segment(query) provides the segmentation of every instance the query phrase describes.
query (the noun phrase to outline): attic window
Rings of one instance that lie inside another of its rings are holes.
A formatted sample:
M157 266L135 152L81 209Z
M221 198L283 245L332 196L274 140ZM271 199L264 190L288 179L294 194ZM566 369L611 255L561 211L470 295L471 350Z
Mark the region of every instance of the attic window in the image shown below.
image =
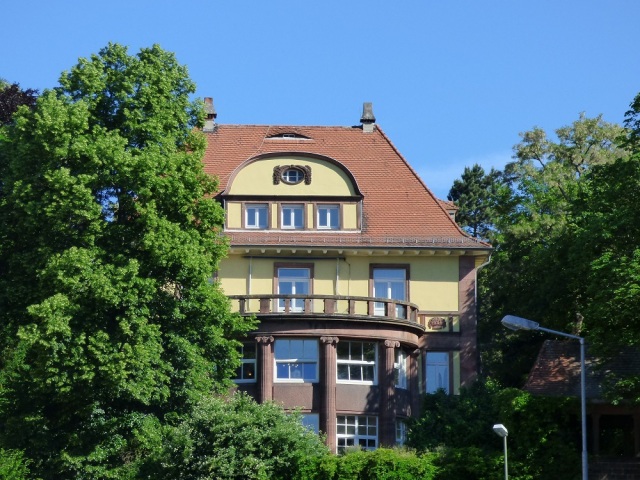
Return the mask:
M282 182L289 185L295 185L300 183L304 180L305 184L308 185L311 183L311 167L307 165L285 165L283 166L275 166L273 172L273 183L276 185Z
M266 138L273 139L281 139L288 140L295 139L310 140L310 138L306 136L293 132L282 132L284 133L280 133L272 135Z
M300 169L296 168L289 168L282 172L282 179L285 183L292 184L296 184L301 182L304 178L304 173Z

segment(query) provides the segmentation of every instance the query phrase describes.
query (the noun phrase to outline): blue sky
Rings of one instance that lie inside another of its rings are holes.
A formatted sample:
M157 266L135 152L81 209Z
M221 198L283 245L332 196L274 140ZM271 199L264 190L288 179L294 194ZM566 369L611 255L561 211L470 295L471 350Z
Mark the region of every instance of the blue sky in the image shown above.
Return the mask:
M364 101L371 101L379 124L435 194L443 198L465 167L479 162L486 169L505 165L521 133L537 125L550 132L577 119L581 111L592 117L601 113L607 121L621 123L632 99L640 92L640 41L637 31L640 0L392 0L257 1L138 0L99 2L73 0L5 2L2 8L3 24L0 30L0 76L25 88L45 89L56 86L59 74L112 41L128 46L131 54L155 43L176 54L198 86L198 97L213 96L220 123L319 125L357 125Z

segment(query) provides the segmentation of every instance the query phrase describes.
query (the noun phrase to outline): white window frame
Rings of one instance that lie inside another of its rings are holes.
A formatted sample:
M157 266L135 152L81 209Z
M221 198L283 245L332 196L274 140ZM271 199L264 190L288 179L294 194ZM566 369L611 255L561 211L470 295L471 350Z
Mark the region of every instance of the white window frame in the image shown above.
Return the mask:
M336 204L321 204L317 206L317 229L336 230L340 229L340 206Z
M317 339L276 339L274 349L274 382L283 383L318 383L318 376L319 352ZM312 370L313 374L305 378L305 371ZM287 375L278 376L286 371Z
M311 291L311 268L307 267L285 266L279 266L277 270L277 293L282 295L281 288L281 284L291 284L291 295L309 295ZM296 298L290 300L289 307L289 312L303 312L304 310L305 298ZM296 270L301 272L299 276L290 275L285 276L280 273L284 270ZM278 312L285 312L285 299L281 298L278 301ZM305 282L306 280L306 288L301 288ZM298 289L307 290L298 293ZM304 273L306 270L306 276Z
M281 204L281 229L298 230L304 229L305 223L305 204ZM298 219L296 213L299 212L299 224L296 220Z
M245 206L245 228L250 229L267 229L269 224L269 208L268 204L262 204L247 203ZM261 223L261 211L264 215L264 223Z
M375 450L378 445L378 419L376 416L360 415L337 415L336 420L337 429L336 440L338 453L343 453L348 447L359 447L365 450Z
M255 383L257 374L257 348L255 342L251 343L247 342L240 347L241 359L241 364L237 369L235 378L232 380L236 383ZM253 357L247 357L245 350L245 347L249 347L253 349L252 353ZM253 377L245 376L245 372L253 372ZM253 370L250 369L252 365Z
M448 395L451 391L450 371L451 367L451 353L443 351L426 352L425 361L426 366L425 371L425 389L426 393L434 393L440 389L444 390Z
M396 422L396 446L404 446L407 440L407 436L408 430L407 424L404 420L398 419Z
M407 301L408 295L407 280L408 272L406 267L386 267L377 265L373 267L372 275L373 289L373 296L379 298L385 298L403 301ZM374 302L374 316L385 316L385 304L381 302ZM376 280L376 272L402 272L402 276L380 278ZM396 317L403 318L406 316L406 307L403 305L396 305ZM394 286L402 285L402 298L398 298L394 293Z
M408 389L408 367L409 357L406 352L402 348L398 348L395 353L394 372L395 388Z
M294 167L290 167L283 171L281 175L282 181L290 185L295 185L302 182L305 178L304 172L299 168ZM294 176L295 174L295 178L291 178L293 173Z
M376 342L354 341L340 341L337 346L337 383L343 383L358 384L377 385L378 378L378 346ZM374 349L374 360L369 360L365 359L365 349L367 345L372 345ZM372 379L364 379L366 371L372 371ZM346 377L341 378L341 372L346 372ZM349 354L343 355L345 347Z

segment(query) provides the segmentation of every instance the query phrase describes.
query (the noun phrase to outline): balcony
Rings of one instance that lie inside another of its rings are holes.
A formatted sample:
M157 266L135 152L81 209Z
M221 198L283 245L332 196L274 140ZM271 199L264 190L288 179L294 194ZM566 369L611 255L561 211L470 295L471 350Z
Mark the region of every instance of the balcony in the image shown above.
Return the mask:
M260 318L271 315L279 317L296 316L328 317L337 318L409 323L419 325L418 316L418 306L412 303L385 298L365 297L334 295L302 295L280 294L253 294L251 295L229 295L233 309L243 315L255 315Z

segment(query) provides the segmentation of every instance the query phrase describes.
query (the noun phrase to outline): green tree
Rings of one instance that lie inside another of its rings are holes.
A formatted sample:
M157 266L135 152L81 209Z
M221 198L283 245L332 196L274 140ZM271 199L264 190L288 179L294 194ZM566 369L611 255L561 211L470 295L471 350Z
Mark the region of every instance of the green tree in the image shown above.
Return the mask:
M622 351L640 344L640 216L638 209L640 203L640 155L636 154L629 159L621 159L616 162L595 168L589 173L583 194L575 206L575 219L574 226L569 233L572 243L571 251L573 267L572 272L582 287L584 326L588 336L590 347L603 358L614 358ZM620 399L624 398L640 402L640 376L628 371L629 376L611 377L614 398Z
M480 275L481 288L486 294L482 299L479 329L485 373L496 377L507 386L519 386L530 367L542 340L535 342L521 335L505 335L499 321L505 314L514 314L537 320L549 327L565 331L579 332L582 327L585 303L580 277L576 275L575 258L571 253L572 240L569 231L574 221L573 209L585 187L585 177L591 169L629 155L629 150L617 146L616 141L626 132L622 127L603 121L601 117L589 118L582 116L569 126L556 130L556 140L549 139L543 129L537 128L522 134L522 141L514 147L514 161L506 166L503 177L510 190L510 194L501 198L496 217L496 232L492 240L496 249L490 265Z
M226 246L220 235L224 211L211 197L217 183L203 172L204 137L197 129L203 122L202 104L188 99L195 89L185 67L157 45L130 56L124 46L111 44L62 75L59 88L43 92L32 110L20 109L5 128L7 139L0 146L0 446L24 451L35 474L47 478L134 478L138 462L147 455L145 435L151 425L190 414L201 397L225 390L238 361L235 340L253 326L251 322L231 313L226 297L211 279Z
M18 83L10 84L4 80L0 79L0 127L9 123L10 123L12 117L19 107L23 105L30 107L34 107L38 92L36 89L21 89Z
M460 179L456 179L448 194L448 199L456 204L459 208L456 218L457 223L470 234L474 237L486 240L491 237L491 233L494 229L495 211L500 196L500 172L492 168L488 175L480 165L475 164L470 168L466 166Z
M509 477L515 479L565 479L580 478L579 403L574 399L564 399L535 397L518 389L510 388L505 389L490 381L486 382L481 380L470 388L461 390L460 395L451 396L441 392L425 395L421 417L410 427L409 444L418 451L433 450L439 454L435 464L441 468L436 478L442 480L461 478L483 480L489 478L500 478L503 467L503 443L493 432L492 426L497 423L503 423L511 434L509 438Z

